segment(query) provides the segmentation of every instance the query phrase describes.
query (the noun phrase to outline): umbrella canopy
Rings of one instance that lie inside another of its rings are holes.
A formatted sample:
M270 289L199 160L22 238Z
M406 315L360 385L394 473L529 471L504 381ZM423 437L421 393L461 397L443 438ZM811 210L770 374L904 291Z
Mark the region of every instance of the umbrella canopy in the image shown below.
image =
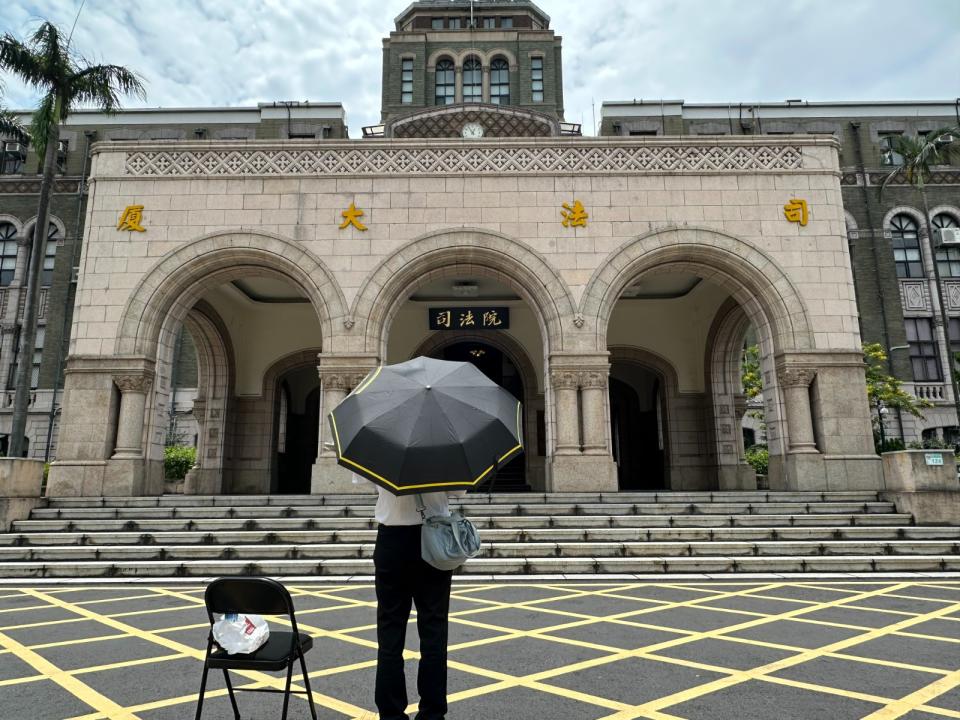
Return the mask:
M329 414L329 419L339 464L367 478L397 495L470 488L487 479L499 468L522 451L521 426L521 405L509 392L497 385L471 364L419 357L404 363L377 368Z

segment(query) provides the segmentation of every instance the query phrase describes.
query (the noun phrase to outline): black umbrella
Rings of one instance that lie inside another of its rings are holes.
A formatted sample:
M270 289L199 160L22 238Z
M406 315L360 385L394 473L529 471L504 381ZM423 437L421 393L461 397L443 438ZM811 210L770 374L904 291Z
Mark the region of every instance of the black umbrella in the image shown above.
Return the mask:
M487 479L499 468L522 451L521 426L521 405L509 392L497 385L471 364L419 357L407 362L377 368L329 414L329 418L339 464L367 478L397 495L470 488Z

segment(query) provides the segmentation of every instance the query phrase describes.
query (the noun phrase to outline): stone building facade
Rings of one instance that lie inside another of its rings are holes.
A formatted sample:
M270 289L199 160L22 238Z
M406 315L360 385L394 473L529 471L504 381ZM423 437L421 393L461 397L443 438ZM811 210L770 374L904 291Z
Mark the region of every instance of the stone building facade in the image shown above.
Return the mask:
M802 133L837 139L840 145L841 188L863 341L879 343L887 350L889 371L904 381L904 388L932 404L921 419L894 411L884 416L885 437L916 441L937 437L960 442L950 373L955 366L950 358L960 350L960 249L937 249L939 228L960 227L960 165L954 164L936 168L926 190L934 232L928 227L920 197L902 178L896 178L880 196L877 191L884 177L903 161L892 149L892 140L899 135L920 135L945 127L960 127L960 104L956 101L901 102L802 102L751 104L693 104L680 101L631 101L603 103L601 135L613 137L680 135L771 136L784 137ZM937 259L942 283L938 293L933 263Z

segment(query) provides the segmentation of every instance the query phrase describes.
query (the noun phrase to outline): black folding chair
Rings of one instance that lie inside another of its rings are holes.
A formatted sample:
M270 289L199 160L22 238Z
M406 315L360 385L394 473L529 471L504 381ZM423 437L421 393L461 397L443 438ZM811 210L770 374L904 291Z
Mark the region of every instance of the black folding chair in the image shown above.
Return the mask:
M284 693L282 720L286 720L291 693L307 695L313 720L318 720L303 654L313 647L312 637L298 631L291 595L283 585L269 578L244 577L230 578L223 577L210 582L205 593L205 604L211 625L204 664L195 719L200 720L209 669L222 669L236 720L240 720L240 714L228 670L277 671L287 669L286 684L284 691L271 688L255 689L238 688L238 691ZM222 648L213 652L214 641L212 631L215 614L239 613L289 616L292 631L279 631L271 628L268 641L253 653L228 655ZM291 691L293 663L299 659L306 691Z

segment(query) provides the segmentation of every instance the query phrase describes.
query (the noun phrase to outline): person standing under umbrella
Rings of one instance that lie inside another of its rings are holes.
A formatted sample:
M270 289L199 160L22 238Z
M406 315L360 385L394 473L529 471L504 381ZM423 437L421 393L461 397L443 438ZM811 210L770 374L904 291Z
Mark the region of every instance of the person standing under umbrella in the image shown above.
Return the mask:
M378 497L375 512L378 531L374 555L377 608L378 655L375 698L381 720L407 720L407 696L402 654L411 606L416 604L421 653L417 684L420 700L417 720L442 720L446 713L448 615L452 572L435 568L423 560L421 542L424 518L450 515L448 495L461 495L490 477L523 449L520 439L521 411L518 401L470 364L417 358L408 362L376 369L328 415L339 463L377 485Z

